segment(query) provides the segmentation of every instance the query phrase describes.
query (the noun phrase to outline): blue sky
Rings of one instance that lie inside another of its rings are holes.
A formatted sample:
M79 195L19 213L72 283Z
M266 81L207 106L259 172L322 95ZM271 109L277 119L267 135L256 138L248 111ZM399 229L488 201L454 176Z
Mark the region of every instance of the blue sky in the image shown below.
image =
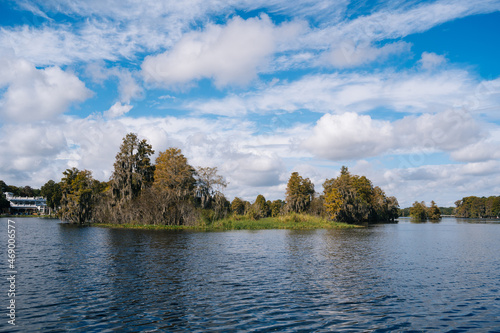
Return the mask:
M230 183L225 192L229 199L239 196L252 202L259 193L270 199L283 198L290 173L296 171L312 180L318 193L326 179L338 176L341 165L347 165L353 173L366 175L389 195L395 195L403 208L418 200L449 206L466 195L500 196L500 1L277 1L136 1L1 1L0 7L0 178L9 184L40 186L50 179L59 180L66 167L92 170L95 178L108 181L122 137L132 131L149 140L157 153L173 146L181 149L193 166L216 166Z

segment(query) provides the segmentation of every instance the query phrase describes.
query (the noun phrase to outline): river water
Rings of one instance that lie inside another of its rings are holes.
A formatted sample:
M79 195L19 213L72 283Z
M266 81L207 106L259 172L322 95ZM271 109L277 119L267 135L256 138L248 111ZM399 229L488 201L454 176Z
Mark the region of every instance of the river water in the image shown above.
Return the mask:
M411 223L406 218L397 223L352 230L276 230L208 232L122 230L91 227L83 228L62 224L57 220L45 220L33 218L14 218L16 230L15 326L8 324L9 282L5 278L0 285L0 332L89 332L240 331L259 332L270 331L367 332L406 331L467 332L500 332L500 223L445 218L439 223ZM0 219L1 258L0 272L8 278L7 245L7 219Z

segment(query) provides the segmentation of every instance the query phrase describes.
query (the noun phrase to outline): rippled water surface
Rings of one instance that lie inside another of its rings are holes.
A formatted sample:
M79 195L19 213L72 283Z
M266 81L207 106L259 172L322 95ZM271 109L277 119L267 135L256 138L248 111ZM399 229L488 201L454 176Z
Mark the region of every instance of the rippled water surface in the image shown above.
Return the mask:
M60 224L58 220L24 219L15 219L17 231L16 326L7 325L8 282L0 283L1 301L0 332L97 332L178 331L200 332L213 331L331 331L346 332L373 331L500 332L500 223L477 223L449 218L439 223L415 224L403 219L398 223L353 230L321 230L303 231L281 230L210 232L178 232L81 228ZM2 251L0 270L5 277L7 270L7 219L0 219L0 231Z

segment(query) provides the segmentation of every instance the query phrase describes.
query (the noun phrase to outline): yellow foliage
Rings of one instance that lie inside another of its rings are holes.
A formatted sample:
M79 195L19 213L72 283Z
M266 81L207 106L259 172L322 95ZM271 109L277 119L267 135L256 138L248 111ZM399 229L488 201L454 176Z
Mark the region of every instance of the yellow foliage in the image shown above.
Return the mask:
M337 217L337 215L340 211L344 203L341 195L337 189L333 188L326 194L325 199L325 203L324 203L326 211L330 218L333 220Z

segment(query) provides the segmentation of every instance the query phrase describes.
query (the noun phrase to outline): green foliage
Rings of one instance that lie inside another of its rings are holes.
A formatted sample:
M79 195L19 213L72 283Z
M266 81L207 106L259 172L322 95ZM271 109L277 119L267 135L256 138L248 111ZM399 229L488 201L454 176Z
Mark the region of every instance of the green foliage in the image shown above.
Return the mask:
M343 166L341 170L340 174L337 178L327 179L323 185L324 189L324 205L328 216L332 219L348 223L376 222L393 221L397 218L399 205L395 197L387 197L382 189L373 186L371 181L364 176L351 175L347 167Z
M0 188L0 213L7 210L10 206L10 204L8 200L7 200L5 195L3 191Z
M437 220L441 219L441 212L439 208L434 201L431 201L431 207L429 207L427 213L428 219L433 220Z
M50 179L47 183L42 186L40 194L46 199L47 206L54 210L55 210L60 206L62 197L62 192L61 185Z
M301 213L306 211L309 207L312 199L313 199L315 191L314 190L314 186L309 178L302 178L297 172L293 172L288 182L286 192L286 211L291 212Z
M412 206L408 210L409 216L413 219L419 221L424 221L428 219L432 221L437 221L441 219L441 212L439 208L434 201L431 201L431 206L429 207L426 206L425 202L421 202L415 201Z
M424 201L420 202L415 201L410 209L410 217L417 220L426 220L428 215L427 216L428 209Z
M239 215L243 215L245 211L245 206L244 201L237 197L235 197L232 202L231 205L231 211L235 214Z
M276 217L280 215L283 211L285 206L285 202L283 200L279 200L279 199L271 202L270 206L271 214L272 217Z
M440 210L442 215L454 215L455 213L455 207L439 207Z
M98 181L93 179L90 171L86 170L81 171L75 168L65 170L60 186L62 194L61 203L61 209L59 212L61 219L73 223L82 224L92 222L93 219L94 207L100 195L106 186Z
M264 218L270 216L271 212L271 210L264 196L259 194L256 199L255 203L252 206L252 212L250 213L253 219L257 219Z
M456 216L464 218L496 218L500 216L500 196L480 197L473 196L469 196L455 202L456 206Z

